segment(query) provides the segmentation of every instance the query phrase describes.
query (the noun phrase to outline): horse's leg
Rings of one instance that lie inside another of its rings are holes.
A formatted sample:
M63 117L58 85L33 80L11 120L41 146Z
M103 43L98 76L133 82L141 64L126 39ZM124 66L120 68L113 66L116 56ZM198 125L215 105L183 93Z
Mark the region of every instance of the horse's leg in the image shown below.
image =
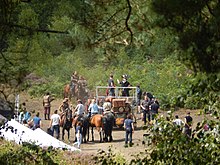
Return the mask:
M102 129L103 128L99 128L100 141L100 144L103 140L102 137L102 132L103 134Z
M113 130L113 126L110 126L109 135L109 141L112 142L113 141L112 132Z
M70 128L67 129L68 135L68 140L70 143Z
M64 140L65 130L64 126L62 129L62 140Z
M77 142L76 133L77 135L76 130L76 125L74 126L75 130L75 142Z
M93 127L91 127L92 140L93 143L94 141L94 134Z
M86 131L87 133L87 140L89 143L89 127L90 129L89 125Z

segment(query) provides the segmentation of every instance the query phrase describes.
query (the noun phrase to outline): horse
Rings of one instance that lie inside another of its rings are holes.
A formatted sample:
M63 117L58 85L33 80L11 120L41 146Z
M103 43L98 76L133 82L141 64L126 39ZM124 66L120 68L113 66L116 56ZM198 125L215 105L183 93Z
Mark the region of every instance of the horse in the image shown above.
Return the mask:
M115 117L113 113L111 112L106 113L103 117L103 127L104 131L103 140L106 142L110 141L109 142L113 141L112 132L115 121Z
M84 116L78 116L73 119L73 125L76 131L76 127L78 122L81 121L82 125L82 142L86 143L87 141L86 137L88 129L89 129L89 119L87 115L82 115ZM76 140L76 135L75 137L75 142Z
M73 121L72 114L72 110L68 108L67 108L63 114L61 114L61 121L60 125L62 128L62 140L64 140L65 130L67 131L68 135L68 141L71 141L69 140L70 136L70 130L72 127L72 119Z
M64 98L69 98L70 99L75 96L77 96L78 91L78 87L75 85L73 90L70 85L71 84L67 84L64 86L64 90L63 94Z
M94 143L94 133L93 128L96 127L96 128L99 133L100 138L100 142L103 142L102 132L103 130L102 131L103 127L103 119L102 121L103 116L100 114L96 114L90 118L89 125L91 128L92 140ZM88 127L88 132L87 141L89 141L89 129Z

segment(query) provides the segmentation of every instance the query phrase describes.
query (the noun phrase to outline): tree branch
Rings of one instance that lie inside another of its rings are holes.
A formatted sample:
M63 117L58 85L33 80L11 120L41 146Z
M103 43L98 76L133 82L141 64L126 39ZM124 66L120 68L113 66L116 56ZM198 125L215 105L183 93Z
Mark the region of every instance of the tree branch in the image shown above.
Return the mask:
M9 27L12 28L17 28L27 30L32 32L36 32L51 33L55 33L64 34L68 34L68 32L66 31L59 31L55 30L43 29L37 29L21 25L11 24L0 24L0 25L4 25Z
M131 13L132 8L129 0L127 0L128 8L129 9L128 14L126 18L125 25L130 34L130 45L132 43L133 37L133 33L131 29L128 24L128 23Z

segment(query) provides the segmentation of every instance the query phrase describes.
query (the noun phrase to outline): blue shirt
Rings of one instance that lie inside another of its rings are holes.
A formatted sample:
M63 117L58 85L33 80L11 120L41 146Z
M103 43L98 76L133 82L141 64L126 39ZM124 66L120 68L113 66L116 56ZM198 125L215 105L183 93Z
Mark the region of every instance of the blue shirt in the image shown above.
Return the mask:
M132 131L132 126L133 120L131 119L126 119L125 122L125 127L126 131L129 130L127 131Z
M24 115L23 122L24 120L29 121L31 117L31 114L28 112L27 111Z
M35 126L39 127L40 125L40 121L42 120L38 117L36 115L33 119L34 126Z
M98 113L99 111L98 105L94 103L91 103L89 107L89 111L91 111L91 114Z

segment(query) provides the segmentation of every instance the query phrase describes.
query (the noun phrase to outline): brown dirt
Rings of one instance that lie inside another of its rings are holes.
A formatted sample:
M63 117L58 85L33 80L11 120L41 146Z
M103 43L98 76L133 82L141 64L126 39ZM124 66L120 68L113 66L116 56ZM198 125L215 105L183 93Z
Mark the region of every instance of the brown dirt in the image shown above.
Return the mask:
M137 120L137 128L134 133L133 136L133 140L134 146L132 147L125 148L124 145L124 139L125 133L123 130L116 128L113 131L113 142L103 143L99 143L99 137L96 130L95 131L95 142L90 141L86 144L82 144L81 147L82 153L96 155L98 150L101 149L107 151L108 151L109 146L111 146L115 153L123 155L127 160L131 160L133 155L140 153L145 151L145 147L146 146L142 145L143 135L144 131L142 129L142 122L141 120ZM21 94L20 97L20 103L25 102L26 102L26 106L28 111L32 112L35 111L32 115L33 117L36 112L41 112L40 113L40 117L42 118L43 128L44 132L49 125L49 121L48 120L44 120L43 113L42 98L31 98L29 95L25 94ZM199 115L200 110L191 110L191 115L193 118L193 127L195 127L197 123L198 122L205 118L204 117L203 115ZM58 108L61 103L62 103L62 99L55 99L52 103L51 113L52 112ZM180 119L184 119L184 117L189 110L182 109L175 112L174 113L174 114L178 114ZM74 131L72 128L71 133L71 138L70 136L71 146L73 143L74 135ZM160 114L162 115L166 115L166 112L161 111ZM67 135L65 135L65 139L67 139ZM73 105L77 103L73 102L72 102ZM140 115L136 116L140 118ZM207 117L210 118L210 116Z

